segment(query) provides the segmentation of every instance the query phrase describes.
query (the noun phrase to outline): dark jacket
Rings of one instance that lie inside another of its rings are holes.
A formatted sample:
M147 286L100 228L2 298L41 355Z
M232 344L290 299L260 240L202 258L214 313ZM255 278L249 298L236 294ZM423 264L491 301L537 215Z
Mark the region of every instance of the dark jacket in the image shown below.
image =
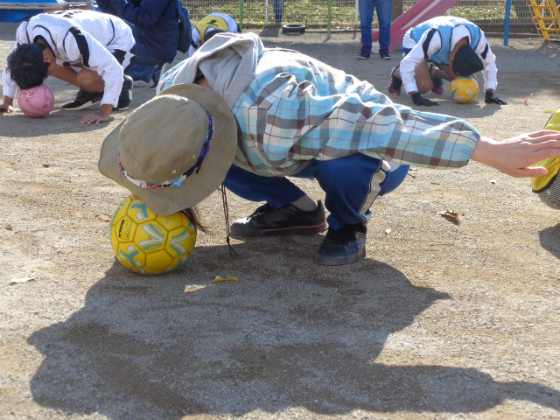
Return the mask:
M136 41L143 53L147 54L156 63L172 62L177 52L177 46L179 35L179 27L177 5L177 0L97 0L97 5L103 12L115 15L134 25Z

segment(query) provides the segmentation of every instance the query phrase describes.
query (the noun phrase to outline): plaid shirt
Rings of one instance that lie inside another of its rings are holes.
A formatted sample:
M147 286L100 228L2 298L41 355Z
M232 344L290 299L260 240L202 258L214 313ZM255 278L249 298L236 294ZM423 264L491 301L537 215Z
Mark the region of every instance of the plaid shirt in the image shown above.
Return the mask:
M419 111L393 103L370 84L304 55L289 50L265 50L259 61L254 79L237 101L232 111L237 120L241 135L234 164L248 171L264 176L290 176L303 169L312 159L325 160L340 158L356 153L361 153L383 160L432 168L458 168L466 165L470 159L480 135L477 130L463 120L449 116Z

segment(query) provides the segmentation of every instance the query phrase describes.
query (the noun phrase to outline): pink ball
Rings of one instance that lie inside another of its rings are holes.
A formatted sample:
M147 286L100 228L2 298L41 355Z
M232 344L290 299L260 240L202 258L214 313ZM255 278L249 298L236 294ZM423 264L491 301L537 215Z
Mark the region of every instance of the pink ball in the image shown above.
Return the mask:
M49 114L53 108L55 103L52 90L47 86L43 84L29 89L21 90L18 96L18 103L20 108L23 113L30 117L37 118L43 117Z

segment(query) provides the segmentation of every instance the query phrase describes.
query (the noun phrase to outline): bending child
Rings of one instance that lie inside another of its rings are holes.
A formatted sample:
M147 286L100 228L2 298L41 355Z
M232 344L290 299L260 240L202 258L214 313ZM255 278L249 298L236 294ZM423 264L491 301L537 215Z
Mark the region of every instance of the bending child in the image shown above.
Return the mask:
M100 171L142 199L155 214L167 215L194 207L222 185L249 201L266 202L249 216L234 222L230 227L231 235L249 240L254 236L311 235L328 230L315 255L315 262L325 265L338 265L356 262L363 258L370 209L377 197L395 190L405 178L410 164L437 169L460 168L475 160L515 177L532 177L545 174L547 169L529 166L547 157L560 156L560 132L544 131L522 135L500 142L483 136L472 126L459 118L419 111L393 103L370 84L296 51L264 48L256 34L221 33L215 36L174 70L161 85L165 90L136 110L104 139L99 162ZM325 206L308 196L287 177L315 178L325 193ZM331 213L325 219L325 208Z
M132 79L124 74L123 69L130 64L134 39L130 27L122 20L117 17L89 10L71 10L36 15L29 20L21 23L16 32L16 43L13 51L8 57L8 67L2 74L4 100L0 108L0 112L13 112L12 107L17 88L28 89L42 84L44 80L51 76L79 87L75 100L62 106L62 110L75 111L101 104L101 110L97 113L87 115L81 119L82 125L109 121L112 109L124 110L130 108L132 97Z

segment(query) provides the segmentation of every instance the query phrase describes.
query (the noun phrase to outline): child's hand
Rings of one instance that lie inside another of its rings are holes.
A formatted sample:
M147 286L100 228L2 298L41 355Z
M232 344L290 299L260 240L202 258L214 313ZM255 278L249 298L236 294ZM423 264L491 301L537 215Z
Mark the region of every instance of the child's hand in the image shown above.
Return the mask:
M5 112L9 113L13 112L13 107L10 105L6 104L2 104L1 106L0 104L0 112Z
M560 133L557 131L551 131L543 130L538 132L528 133L513 137L500 142L494 140L490 138L482 137L478 142L472 155L472 159L498 170L513 177L534 177L546 175L549 171L544 167L530 166L536 163L552 157L560 157Z
M84 117L80 122L82 124L87 124L85 125L92 124L97 124L102 122L106 122L110 120L110 117L98 113L96 114L91 114Z

